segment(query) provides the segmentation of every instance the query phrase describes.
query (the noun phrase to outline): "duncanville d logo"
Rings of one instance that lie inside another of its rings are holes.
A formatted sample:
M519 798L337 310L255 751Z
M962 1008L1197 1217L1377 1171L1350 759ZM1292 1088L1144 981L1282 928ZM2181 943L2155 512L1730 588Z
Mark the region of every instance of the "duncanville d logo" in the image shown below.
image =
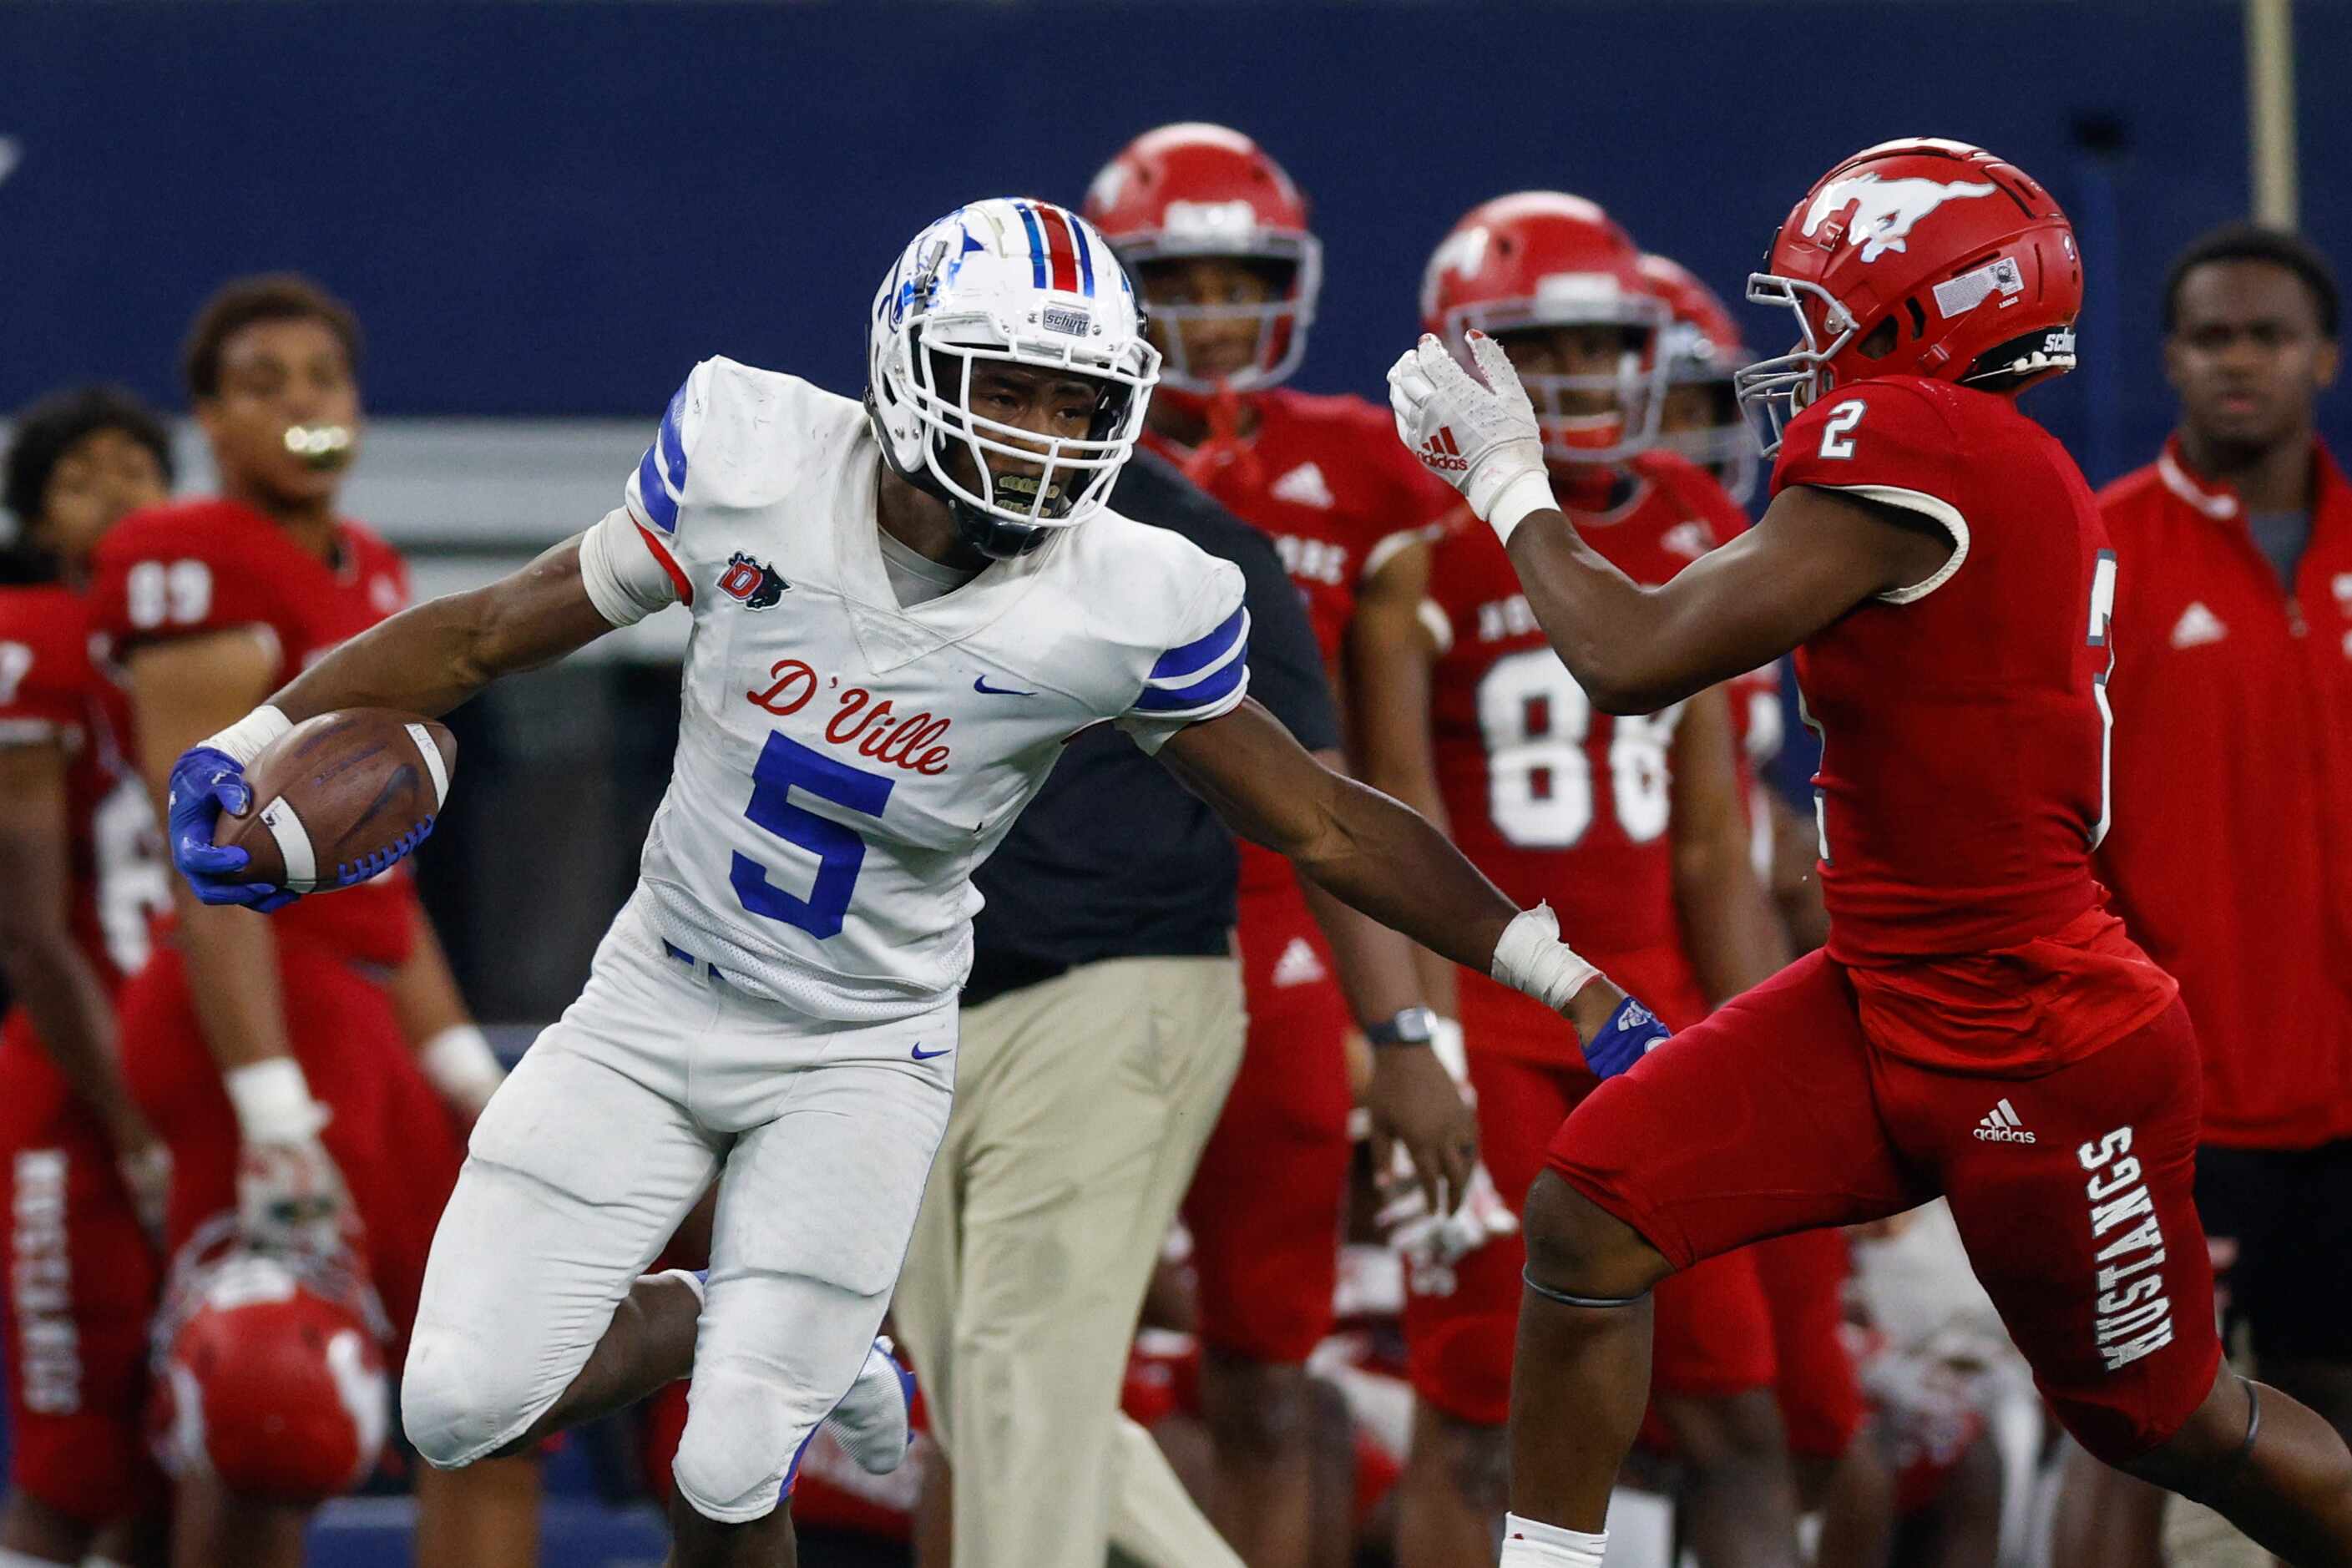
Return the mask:
M718 584L720 592L751 610L761 610L774 605L790 585L773 568L740 551L733 553Z

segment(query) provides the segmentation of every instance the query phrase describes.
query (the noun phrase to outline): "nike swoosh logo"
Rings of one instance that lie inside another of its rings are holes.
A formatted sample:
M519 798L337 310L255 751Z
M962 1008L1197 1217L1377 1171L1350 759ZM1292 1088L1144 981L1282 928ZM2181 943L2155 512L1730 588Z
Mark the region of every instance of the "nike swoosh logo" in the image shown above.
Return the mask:
M991 695L1008 695L1019 697L1027 697L1036 695L1034 690L1023 690L989 686L984 675L974 679L973 689L978 693Z
M949 1054L952 1047L947 1047L927 1052L919 1045L912 1048L912 1058L919 1061L932 1059Z

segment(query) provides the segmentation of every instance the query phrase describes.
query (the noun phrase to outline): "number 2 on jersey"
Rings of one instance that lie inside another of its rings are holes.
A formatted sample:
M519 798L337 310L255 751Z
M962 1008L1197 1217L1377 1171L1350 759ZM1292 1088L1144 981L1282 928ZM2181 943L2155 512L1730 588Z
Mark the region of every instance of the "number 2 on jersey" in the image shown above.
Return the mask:
M801 929L822 940L840 933L867 846L854 829L790 802L793 789L866 816L880 817L896 781L856 769L772 731L753 769L754 789L745 815L754 824L785 842L814 853L818 858L817 873L806 900L773 886L766 868L738 851L732 858L730 880L741 904L750 912Z
M1865 405L1858 399L1842 405L1824 422L1819 451L1820 458L1833 459L1849 459L1853 457L1855 448L1852 434L1865 413Z

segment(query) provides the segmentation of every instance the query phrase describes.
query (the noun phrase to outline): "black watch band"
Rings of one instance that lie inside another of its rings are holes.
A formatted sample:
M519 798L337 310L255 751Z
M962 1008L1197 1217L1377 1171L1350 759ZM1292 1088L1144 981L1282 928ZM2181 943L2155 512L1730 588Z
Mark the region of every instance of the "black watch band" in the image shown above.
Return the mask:
M1366 1026L1364 1032L1369 1042L1375 1047L1414 1045L1425 1046L1433 1042L1435 1036L1436 1014L1425 1005L1403 1009L1384 1022Z

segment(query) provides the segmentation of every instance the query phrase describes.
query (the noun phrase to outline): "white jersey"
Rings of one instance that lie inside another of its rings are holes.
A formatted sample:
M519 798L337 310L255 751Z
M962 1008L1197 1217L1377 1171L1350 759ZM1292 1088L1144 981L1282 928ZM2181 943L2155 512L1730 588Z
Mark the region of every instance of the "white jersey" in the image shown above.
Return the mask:
M643 851L639 901L677 953L711 963L732 982L819 1018L880 1021L932 1008L962 985L971 962L971 919L983 902L971 879L1046 778L1065 741L1095 723L1115 721L1149 751L1185 724L1230 711L1245 696L1247 623L1240 571L1175 535L1105 510L932 601L902 610L885 574L876 505L883 458L863 405L793 377L714 358L698 365L674 400L625 498L583 547L583 580L609 619L630 621L659 603L684 601L692 612L674 773Z

